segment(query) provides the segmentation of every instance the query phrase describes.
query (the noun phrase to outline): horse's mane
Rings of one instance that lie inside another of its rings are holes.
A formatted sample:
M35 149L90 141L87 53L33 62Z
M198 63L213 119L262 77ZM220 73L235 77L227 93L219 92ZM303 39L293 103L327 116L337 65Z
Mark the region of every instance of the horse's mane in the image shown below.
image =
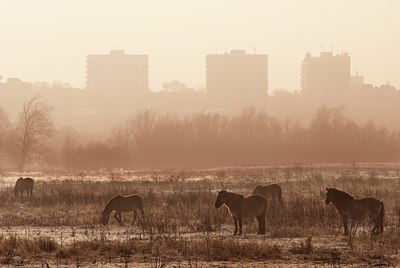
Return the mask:
M114 197L109 200L109 202L121 197L121 195L118 195Z
M223 190L219 192L224 193L225 193L232 196L241 197L245 197L243 195L232 192L229 192L225 190Z
M338 190L334 188L329 188L328 191L332 192L337 196L341 198L352 199L354 199L354 197L347 193L343 191Z
M104 211L109 210L113 203L117 198L121 197L122 196L118 195L114 197L109 200L106 205L104 209Z

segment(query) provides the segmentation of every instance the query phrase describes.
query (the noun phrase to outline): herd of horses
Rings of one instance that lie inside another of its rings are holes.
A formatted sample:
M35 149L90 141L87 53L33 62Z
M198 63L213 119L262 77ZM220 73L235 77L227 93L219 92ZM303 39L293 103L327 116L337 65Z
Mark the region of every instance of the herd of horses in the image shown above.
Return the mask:
M240 235L243 233L242 228L243 219L256 218L258 222L259 226L257 234L261 235L265 234L266 222L266 216L269 205L269 202L283 207L282 192L281 187L277 184L265 185L267 186L258 185L249 197L245 197L242 195L224 190L219 191L215 203L215 208L226 206L234 221L234 235ZM382 234L384 227L384 203L372 197L357 199L345 192L332 188L326 188L326 205L333 204L342 219L345 235L349 235L348 221L357 222L370 218L374 225L372 229L372 234ZM137 211L140 212L143 223L145 223L144 200L138 193L133 195L123 196L118 195L109 200L102 212L101 221L103 225L107 225L110 219L111 214L114 210L114 217L122 226L121 212L133 212L135 221L137 217ZM19 178L15 184L14 192L15 196L23 196L26 191L27 196L32 196L34 182L32 178Z

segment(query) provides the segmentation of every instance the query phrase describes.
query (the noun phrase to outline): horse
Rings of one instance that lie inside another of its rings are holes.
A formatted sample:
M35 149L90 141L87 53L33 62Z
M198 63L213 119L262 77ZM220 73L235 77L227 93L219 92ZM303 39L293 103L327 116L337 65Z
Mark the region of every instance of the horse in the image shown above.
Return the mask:
M242 218L251 218L256 217L258 221L259 225L259 229L257 234L265 234L265 219L268 206L267 201L265 198L259 195L253 195L247 198L242 195L222 190L223 191L218 191L218 195L215 203L215 207L220 208L223 204L227 207L229 212L233 218L235 227L233 235L242 234ZM238 231L238 222L239 224L239 234Z
M372 231L373 234L379 234L383 233L384 223L384 206L383 202L371 197L367 198L357 199L345 192L332 188L326 188L327 192L325 201L326 205L333 204L339 214L342 218L344 229L344 234L349 235L347 224L349 219L355 221L361 221L367 218L370 218L374 224Z
M115 211L114 217L119 223L122 227L121 212L134 212L134 217L133 224L137 217L137 210L140 211L143 222L145 221L145 214L143 208L143 198L139 195L133 194L128 196L122 196L118 195L109 200L102 212L102 224L107 225L109 221L112 211Z
M282 191L281 187L277 184L272 184L270 185L265 185L267 186L260 185L256 186L256 187L252 193L252 195L260 195L264 197L265 199L269 200L271 199L274 205L275 204L283 205L282 195Z
M20 177L16 182L15 184L14 193L15 196L21 195L23 196L25 191L27 192L27 196L32 196L33 194L33 188L34 182L32 178L24 178Z

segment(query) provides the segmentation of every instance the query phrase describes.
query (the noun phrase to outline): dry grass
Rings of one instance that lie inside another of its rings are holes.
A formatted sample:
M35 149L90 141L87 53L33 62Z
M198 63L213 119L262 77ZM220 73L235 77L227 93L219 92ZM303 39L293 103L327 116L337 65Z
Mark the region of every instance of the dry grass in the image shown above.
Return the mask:
M291 168L261 169L237 169L200 172L193 171L181 173L176 172L147 174L133 180L129 180L130 175L111 173L108 180L100 181L85 180L86 175L37 181L33 198L15 198L10 187L0 187L0 226L7 226L16 232L2 230L0 238L0 261L5 264L23 262L37 263L44 260L56 264L78 265L82 263L120 263L127 264L134 262L150 264L154 267L169 266L173 263L186 263L234 260L256 261L277 260L284 262L342 263L396 263L400 244L400 199L398 195L399 171L381 168L369 170L350 168L320 168L307 169L296 166ZM285 208L271 207L267 217L267 237L254 236L257 230L256 220L247 220L244 224L246 236L232 237L232 220L226 209L214 209L216 191L223 188L248 195L257 184L276 183L282 185ZM339 217L333 207L324 205L325 187L337 187L357 197L373 196L385 202L385 233L381 236L372 238L367 228L361 228L356 236L353 249L348 246L347 238L341 234ZM148 225L142 229L139 224L131 225L133 218L129 213L123 214L124 227L118 227L114 219L107 228L100 225L100 212L107 201L115 195L137 193L143 196ZM38 234L20 231L36 225ZM48 235L44 230L50 230Z

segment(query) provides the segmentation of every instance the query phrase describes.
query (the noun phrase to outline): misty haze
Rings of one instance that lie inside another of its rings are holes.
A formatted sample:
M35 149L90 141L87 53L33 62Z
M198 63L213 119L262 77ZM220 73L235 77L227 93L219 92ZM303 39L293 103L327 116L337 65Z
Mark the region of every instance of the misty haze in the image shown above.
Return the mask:
M49 267L295 267L400 266L400 200L397 191L400 181L400 57L399 3L393 0L382 3L371 1L267 1L245 2L123 1L116 3L104 1L72 1L59 3L47 0L19 3L15 1L0 0L0 202L0 266Z

